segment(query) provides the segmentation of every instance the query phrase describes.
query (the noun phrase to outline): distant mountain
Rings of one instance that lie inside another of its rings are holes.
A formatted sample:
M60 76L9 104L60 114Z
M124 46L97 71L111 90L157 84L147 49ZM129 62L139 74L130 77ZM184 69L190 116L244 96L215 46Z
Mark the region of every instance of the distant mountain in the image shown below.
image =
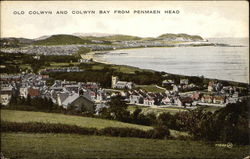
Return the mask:
M124 41L135 40L139 40L143 38L135 36L128 35L114 34L98 33L74 33L73 35L77 36L84 39L92 40L109 41Z
M41 45L62 45L83 44L111 44L114 42L131 41L135 41L148 42L146 41L162 42L175 41L182 42L205 41L202 37L198 35L178 34L174 34L166 33L168 34L163 34L155 38L144 38L136 36L128 35L115 34L97 33L93 32L95 33L75 33L72 35L64 34L50 35L42 36L38 38L34 39L20 38L1 38L0 45L3 47L17 47L30 44Z
M1 38L0 41L0 46L3 47L18 47L24 45L33 43L34 41L33 39L21 38L17 38L12 37L8 38Z
M105 40L110 41L124 41L135 40L139 40L143 39L140 37L128 35L122 35L118 34L116 35L109 36L105 37L101 37Z
M34 40L38 41L39 40L43 40L48 38L52 36L50 35L45 35L43 36L42 36L38 38L34 39Z
M9 42L13 41L17 41L19 43L24 44L28 44L34 42L34 40L33 39L23 38L18 38L11 37L7 38L1 38L1 40L5 41L9 41Z
M91 33L73 33L73 35L80 37L103 37L112 36L115 34L102 33L95 32Z
M204 40L201 36L197 35L180 34L172 34L166 33L168 34L163 34L156 38L157 40L172 41L204 41Z
M76 36L63 34L59 34L61 35L53 35L47 38L40 40L36 40L36 41L32 43L38 45L63 45L80 44L89 44L94 43L90 40L83 39L81 38Z

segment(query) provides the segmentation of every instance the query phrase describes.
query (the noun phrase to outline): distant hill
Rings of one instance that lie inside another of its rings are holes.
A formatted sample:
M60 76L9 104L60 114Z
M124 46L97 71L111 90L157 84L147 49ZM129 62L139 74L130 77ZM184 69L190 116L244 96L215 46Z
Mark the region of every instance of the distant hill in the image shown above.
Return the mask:
M0 41L0 46L3 47L18 47L26 44L30 44L34 42L36 40L24 38L15 38L11 37L9 38L1 38Z
M52 36L49 35L46 35L39 37L33 40L39 41L37 40L43 40L48 38Z
M139 40L143 39L140 37L128 35L114 35L112 36L102 37L106 39L104 40L117 41L122 41L135 40Z
M91 33L73 33L73 35L80 37L102 37L113 36L114 34L103 33L93 32Z
M160 40L169 41L204 41L204 40L201 36L197 35L180 34L172 34L166 33L168 34L163 34L157 37L156 39Z
M93 40L112 41L123 41L140 40L141 40L160 41L158 40L163 41L161 40L166 41L204 41L204 39L200 36L196 35L180 34L170 34L166 33L168 34L163 34L159 36L156 38L144 38L136 36L126 35L122 35L116 34L118 35L102 36L87 36L83 37L86 39Z
M164 41L175 41L182 42L189 41L187 42L198 41L205 41L202 37L198 35L178 34L170 34L172 33L163 34L155 38L152 37L144 38L136 36L128 35L117 34L95 33L75 33L72 35L65 34L51 35L42 36L40 37L35 39L19 38L1 38L0 42L0 46L3 47L18 47L20 46L32 44L37 45L62 45L83 44L112 44L112 42L133 41Z
M143 39L143 38L135 36L127 35L120 35L116 34L118 35L100 36L102 37L96 36L86 36L82 37L82 38L90 40L94 40L105 41L114 41L112 42L117 41L126 41L135 40L139 40Z
M76 36L70 35L66 35L60 34L62 35L53 35L47 38L33 42L33 44L40 45L62 45L79 44L89 44L94 43L90 40L83 39L81 38Z

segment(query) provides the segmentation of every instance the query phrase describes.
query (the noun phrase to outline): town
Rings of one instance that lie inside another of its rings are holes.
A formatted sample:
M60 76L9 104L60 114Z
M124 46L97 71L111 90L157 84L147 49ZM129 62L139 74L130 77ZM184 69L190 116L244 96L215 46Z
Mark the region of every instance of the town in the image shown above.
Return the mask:
M49 86L45 83L50 79L49 75L43 74L26 74L9 75L1 75L1 105L8 105L11 99L18 96L22 98L37 98L35 97L51 99L53 103L66 109L72 106L79 110L86 110L97 114L101 108L108 107L107 102L109 102L111 98L118 95L123 97L123 98L128 104L145 107L160 108L174 107L179 108L194 109L198 107L207 106L224 107L230 103L235 103L242 100L247 97L246 94L246 88L233 86L223 86L219 81L210 81L206 90L196 90L197 86L193 83L190 83L188 79L181 79L179 83L173 80L166 80L162 81L162 86L156 86L160 89L165 90L161 92L151 92L135 87L137 84L130 81L120 81L118 76L113 76L110 78L111 88L102 88L99 82L81 82L61 80L55 80L53 84ZM66 68L48 70L41 70L44 71L50 71L54 72L58 71L73 72L83 71L76 67ZM186 90L193 90L191 91L184 91Z
M141 40L137 40L115 41L111 43L113 44L107 45L105 43L105 41L97 40L91 40L91 44L81 44L59 45L46 45L48 46L40 45L29 45L21 47L7 47L11 45L11 42L4 42L0 45L2 45L1 51L7 53L19 53L32 54L36 51L36 54L49 55L71 55L75 53L80 49L78 48L89 48L93 51L97 51L114 50L119 49L136 48L157 47L176 47L197 46L204 46L221 45L219 44L215 44L205 41L206 40L200 41L192 41L189 39L178 38L179 41L185 40L187 42L183 43L171 43L167 41L163 41Z

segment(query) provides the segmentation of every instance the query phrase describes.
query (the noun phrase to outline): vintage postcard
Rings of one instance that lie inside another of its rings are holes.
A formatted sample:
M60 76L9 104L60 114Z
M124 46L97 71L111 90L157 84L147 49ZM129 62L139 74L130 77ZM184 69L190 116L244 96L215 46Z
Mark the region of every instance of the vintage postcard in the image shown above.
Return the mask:
M243 1L59 1L1 1L1 12L0 67L1 81L0 99L1 115L1 159L41 159L128 158L230 158L249 159L250 139L249 114L250 99L249 86L249 1Z

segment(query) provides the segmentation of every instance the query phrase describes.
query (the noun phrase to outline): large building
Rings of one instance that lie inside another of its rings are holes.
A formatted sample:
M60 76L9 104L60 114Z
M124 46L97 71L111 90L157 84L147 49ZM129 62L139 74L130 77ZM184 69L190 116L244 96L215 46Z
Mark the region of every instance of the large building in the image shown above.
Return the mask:
M113 88L124 89L132 89L133 87L133 83L131 82L123 81L119 81L119 78L116 76L112 76L111 84L111 88L115 89Z

